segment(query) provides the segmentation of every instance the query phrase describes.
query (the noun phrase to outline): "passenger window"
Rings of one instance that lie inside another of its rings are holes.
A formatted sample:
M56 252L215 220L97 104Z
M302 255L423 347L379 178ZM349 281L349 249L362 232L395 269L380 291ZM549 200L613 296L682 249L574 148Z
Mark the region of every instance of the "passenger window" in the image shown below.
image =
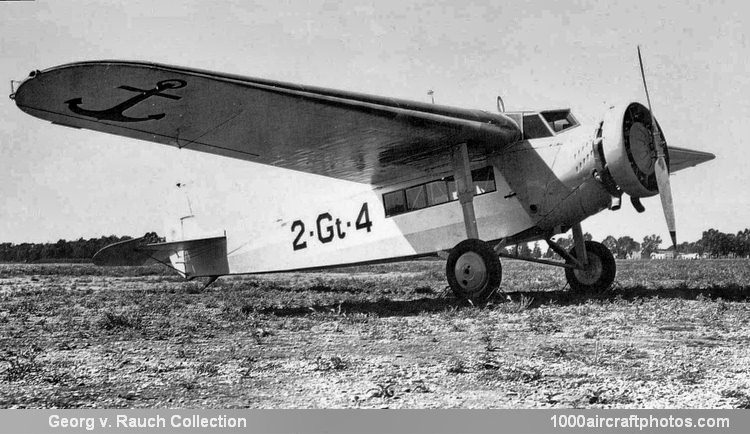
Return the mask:
M441 180L426 184L428 203L430 206L444 203L449 201L447 185L446 181Z
M408 210L415 210L427 207L427 203L424 185L418 186L406 189L406 194L407 206Z
M458 200L457 185L457 184L453 177L446 178L448 189L449 200Z
M406 211L406 202L403 190L393 191L395 192L385 193L383 196L384 204L386 216L396 215L402 213Z
M492 166L472 171L472 175L474 186L475 195L477 195L492 192L496 190L494 178L494 172Z
M387 217L444 203L458 199L457 184L453 177L448 177L440 180L412 187L383 194L383 200L385 211ZM472 171L472 175L474 190L474 195L478 195L496 191L493 167L489 166Z

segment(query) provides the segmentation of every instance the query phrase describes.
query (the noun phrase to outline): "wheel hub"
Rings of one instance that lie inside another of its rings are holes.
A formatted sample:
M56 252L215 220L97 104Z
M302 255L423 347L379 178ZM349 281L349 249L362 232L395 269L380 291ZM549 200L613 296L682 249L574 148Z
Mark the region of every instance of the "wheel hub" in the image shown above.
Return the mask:
M458 258L455 267L455 274L458 284L467 292L472 293L480 290L486 285L488 277L487 268L481 256L474 252L466 252Z
M574 270L574 273L579 282L585 285L594 285L601 278L603 270L603 265L601 260L599 257L588 252L587 258L588 262L583 270Z

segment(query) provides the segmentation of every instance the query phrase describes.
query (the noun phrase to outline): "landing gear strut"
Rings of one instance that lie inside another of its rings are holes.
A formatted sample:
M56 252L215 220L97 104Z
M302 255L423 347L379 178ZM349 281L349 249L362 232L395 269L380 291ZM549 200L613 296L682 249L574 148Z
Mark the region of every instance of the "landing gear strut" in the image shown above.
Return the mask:
M480 303L486 301L500 285L502 274L502 269L498 256L488 244L478 239L467 239L455 246L450 252L446 266L446 274L449 285L457 297L469 300L473 303Z
M498 255L488 244L480 240L473 202L475 191L472 177L467 143L460 143L454 150L452 154L452 161L458 196L463 216L467 239L456 245L450 252L446 266L446 274L449 285L457 297L468 300L473 303L480 303L486 301L500 285L502 271Z
M616 264L613 256L609 249L601 243L585 240L580 224L575 224L572 228L574 243L574 247L567 251L549 237L545 238L550 248L562 258L564 262L518 256L506 253L503 248L507 244L503 241L495 247L496 255L503 257L565 268L566 278L571 288L576 291L600 291L608 288L614 281L616 270Z

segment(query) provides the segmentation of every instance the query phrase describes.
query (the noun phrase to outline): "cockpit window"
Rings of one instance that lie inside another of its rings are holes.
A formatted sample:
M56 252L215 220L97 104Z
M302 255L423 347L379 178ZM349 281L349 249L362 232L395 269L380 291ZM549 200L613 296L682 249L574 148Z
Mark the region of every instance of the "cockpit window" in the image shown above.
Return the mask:
M556 133L572 128L578 125L577 121L570 112L570 110L554 110L552 111L547 111L541 112L541 114L552 130Z
M525 114L523 117L523 133L525 139L532 139L553 136L546 124L538 114L534 113L535 114Z

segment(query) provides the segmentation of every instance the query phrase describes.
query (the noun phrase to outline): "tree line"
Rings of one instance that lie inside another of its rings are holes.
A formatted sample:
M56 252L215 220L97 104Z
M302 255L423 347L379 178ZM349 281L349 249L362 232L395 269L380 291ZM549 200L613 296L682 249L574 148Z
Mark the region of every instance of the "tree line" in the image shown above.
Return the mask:
M59 240L55 243L0 243L0 262L90 262L95 253L109 244L132 239L130 236L119 236L109 235L85 240L81 238L75 241ZM713 258L728 257L739 257L744 258L750 256L750 229L745 229L734 234L721 232L715 229L708 229L698 241L679 243L678 252L684 254L695 253ZM628 236L616 237L609 235L601 242L611 250L615 257L621 259L635 256L648 259L652 253L659 251L662 241L660 236L653 234L644 237L641 243ZM530 246L525 243L507 249L509 253L532 258L552 258L558 256L545 245L546 249L542 249L542 245L537 242ZM568 250L573 247L573 236L569 235L565 237L559 237L556 241L563 249ZM165 241L153 231L145 235L150 242ZM590 241L593 237L587 232L583 237Z
M725 233L719 231L715 229L710 229L704 232L699 244L692 246L697 253L705 253L712 257L726 257L731 256L744 258L750 256L750 229L747 228L742 231L737 232L737 234Z
M703 232L701 239L690 242L683 242L678 245L678 251L681 255L694 253L714 258L734 257L743 258L750 256L750 229L745 229L734 234L721 232L715 229L710 229ZM650 258L652 253L660 251L663 240L655 234L645 236L640 243L628 235L616 238L610 234L601 241L613 254L617 259L635 258ZM540 242L536 242L531 246L525 243L507 249L509 254L517 254L521 256L537 258L549 258L558 257L550 248L542 249ZM573 236L569 235L565 237L560 237L555 240L565 251L569 250L574 246ZM588 241L592 240L591 234L587 233L583 237ZM669 246L668 250L673 250L673 246Z
M80 239L72 241L61 239L54 243L23 243L19 244L9 243L0 243L0 262L26 262L30 263L37 262L90 262L95 253L108 245L118 242L133 239L129 236L120 237L113 235L98 238ZM164 241L155 233L151 232L145 235L150 241Z

